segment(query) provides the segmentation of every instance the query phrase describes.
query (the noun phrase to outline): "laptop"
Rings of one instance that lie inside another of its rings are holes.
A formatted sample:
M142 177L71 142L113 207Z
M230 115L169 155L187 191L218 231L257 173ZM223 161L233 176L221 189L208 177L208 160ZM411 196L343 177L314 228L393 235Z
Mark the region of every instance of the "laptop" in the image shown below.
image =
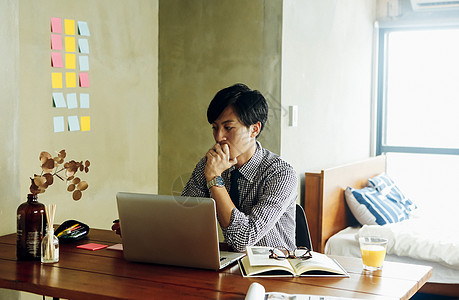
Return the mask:
M240 253L224 251L219 251L218 228L216 214L215 201L210 198L203 198L120 192L116 196L122 235L123 253L126 260L137 262L162 264L197 268L219 270L229 265L245 255L244 253Z

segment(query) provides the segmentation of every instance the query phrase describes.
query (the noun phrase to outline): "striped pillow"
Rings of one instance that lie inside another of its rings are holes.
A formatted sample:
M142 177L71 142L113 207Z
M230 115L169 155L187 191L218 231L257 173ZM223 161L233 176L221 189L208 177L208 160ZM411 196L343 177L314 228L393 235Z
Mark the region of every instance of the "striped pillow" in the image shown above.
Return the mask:
M395 183L385 172L379 175L368 180L369 186L373 187L390 200L394 202L400 203L404 206L406 213L410 214L409 213L417 208L414 202L403 194L399 188Z
M345 199L352 213L359 223L363 225L381 225L399 222L409 218L409 215L406 211L405 207L399 202L393 201L386 197L376 189L372 187L366 187L362 189L356 189L349 187L345 191Z

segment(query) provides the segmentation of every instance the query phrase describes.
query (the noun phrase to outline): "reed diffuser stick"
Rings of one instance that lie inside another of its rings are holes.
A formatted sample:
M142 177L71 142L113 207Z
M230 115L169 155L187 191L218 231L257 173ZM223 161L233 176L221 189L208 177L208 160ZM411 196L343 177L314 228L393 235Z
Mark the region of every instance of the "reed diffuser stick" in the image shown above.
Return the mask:
M45 261L54 260L55 256L54 241L54 229L53 227L55 214L56 206L55 204L51 204L49 205L45 205L45 210L47 221L48 226L47 231L48 238L46 241L47 245L45 245L44 253L42 253L43 257L44 257Z

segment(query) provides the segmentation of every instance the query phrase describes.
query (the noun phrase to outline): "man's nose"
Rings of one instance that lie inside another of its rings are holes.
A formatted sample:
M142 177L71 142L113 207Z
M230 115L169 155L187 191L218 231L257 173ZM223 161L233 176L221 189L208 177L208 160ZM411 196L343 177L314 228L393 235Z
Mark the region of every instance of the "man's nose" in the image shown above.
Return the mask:
M220 143L221 142L226 140L226 137L223 130L218 130L217 132L216 130L215 138L214 136L216 142Z

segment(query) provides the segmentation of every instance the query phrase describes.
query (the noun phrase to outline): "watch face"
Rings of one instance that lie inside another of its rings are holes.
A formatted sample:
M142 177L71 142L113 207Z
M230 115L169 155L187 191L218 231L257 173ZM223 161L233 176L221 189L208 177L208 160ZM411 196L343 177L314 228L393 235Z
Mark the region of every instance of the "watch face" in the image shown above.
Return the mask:
M213 186L223 187L224 185L224 181L222 177L220 176L216 176L216 177L212 179L212 180L208 182L207 187L210 188Z
M224 181L222 177L221 176L217 176L215 179L216 181L216 185L219 186L224 186Z

